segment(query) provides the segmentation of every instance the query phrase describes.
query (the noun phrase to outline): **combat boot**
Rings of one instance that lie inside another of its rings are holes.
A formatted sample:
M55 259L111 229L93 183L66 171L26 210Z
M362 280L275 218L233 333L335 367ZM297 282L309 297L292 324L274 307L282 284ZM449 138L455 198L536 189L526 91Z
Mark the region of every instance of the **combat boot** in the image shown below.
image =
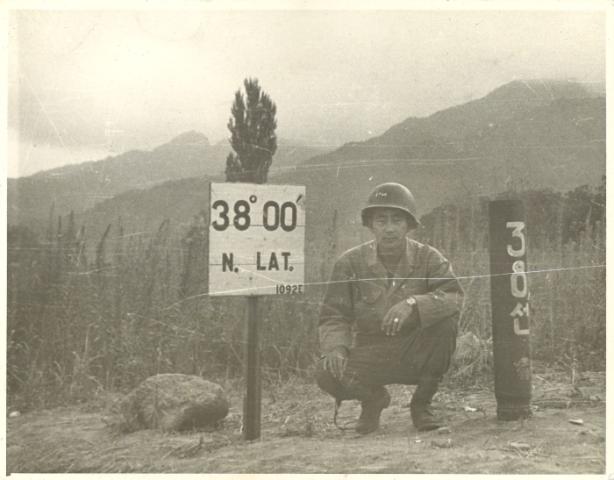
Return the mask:
M434 430L442 427L446 424L443 420L433 414L429 405L411 405L410 408L412 421L415 427L419 431L423 431Z
M417 430L422 431L434 430L444 426L446 422L434 415L430 408L430 404L433 397L437 391L439 379L431 377L423 377L419 383L410 402L410 408L412 421Z
M383 387L378 387L369 398L362 400L361 405L362 407L361 414L357 422L355 429L359 434L367 434L376 430L379 426L381 411L389 406L391 398L387 390Z

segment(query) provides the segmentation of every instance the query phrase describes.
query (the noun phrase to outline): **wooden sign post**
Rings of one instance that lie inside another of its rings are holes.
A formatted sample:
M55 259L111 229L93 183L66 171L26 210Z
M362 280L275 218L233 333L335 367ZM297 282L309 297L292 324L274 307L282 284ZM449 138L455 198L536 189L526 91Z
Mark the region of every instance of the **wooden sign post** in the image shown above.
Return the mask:
M523 207L520 201L501 200L489 202L489 238L491 281L491 301L495 379L495 394L497 401L497 417L501 420L514 420L530 416L531 384L531 366L529 308L528 301L527 252L526 227Z
M246 440L252 440L260 437L261 405L261 396L260 353L259 349L260 341L260 319L258 309L258 296L248 296L248 302L247 325L245 362L246 366L246 394L244 398L243 413L243 435Z
M260 438L261 401L260 356L259 339L261 322L258 300L258 296L303 293L304 283L305 186L267 185L240 183L211 183L210 194L211 222L209 232L209 295L214 296L247 296L246 348L245 353L247 390L244 400L243 433L246 441Z

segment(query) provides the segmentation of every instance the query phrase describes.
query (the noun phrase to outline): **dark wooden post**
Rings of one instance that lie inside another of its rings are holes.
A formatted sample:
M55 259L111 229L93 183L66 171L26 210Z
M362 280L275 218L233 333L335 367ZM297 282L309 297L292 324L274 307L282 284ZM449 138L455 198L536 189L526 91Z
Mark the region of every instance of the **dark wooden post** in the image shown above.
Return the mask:
M489 217L492 325L495 375L495 394L497 401L497 417L501 420L514 420L530 416L531 384L531 360L529 326L528 283L526 254L527 246L525 217L522 202L513 200L498 200L489 203Z
M260 359L260 321L258 307L258 296L248 296L246 348L245 352L246 372L246 384L247 382L246 394L244 398L243 421L243 435L245 440L252 440L260 438L261 414L261 382Z

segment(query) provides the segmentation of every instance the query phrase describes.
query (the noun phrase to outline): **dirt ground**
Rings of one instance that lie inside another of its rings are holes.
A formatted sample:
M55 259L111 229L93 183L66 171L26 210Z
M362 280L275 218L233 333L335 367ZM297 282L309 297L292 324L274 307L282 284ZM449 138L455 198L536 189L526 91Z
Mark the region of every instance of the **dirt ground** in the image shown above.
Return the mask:
M449 430L421 433L412 428L408 405L413 387L395 386L389 388L393 398L391 406L383 412L380 430L362 437L350 430L341 431L332 424L333 402L313 385L296 380L280 388L263 388L262 436L260 440L246 443L241 436L241 384L227 386L232 406L228 416L217 430L172 434L148 431L120 435L107 425L110 397L88 404L27 413L7 420L7 472L153 472L232 473L507 473L527 474L548 473L605 473L605 377L603 373L587 373L578 377L573 385L559 375L544 373L534 375L534 416L527 421L499 422L495 418L496 405L492 391L484 387L462 388L443 387L434 402L435 411L447 418ZM358 402L344 402L339 415L339 423L351 427L359 412Z

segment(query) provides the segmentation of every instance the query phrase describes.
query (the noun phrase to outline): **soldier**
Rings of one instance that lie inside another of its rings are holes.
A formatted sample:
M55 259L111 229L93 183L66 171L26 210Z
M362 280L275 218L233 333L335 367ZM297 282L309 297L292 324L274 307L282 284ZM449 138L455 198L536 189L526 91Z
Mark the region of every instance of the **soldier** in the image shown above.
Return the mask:
M412 422L418 430L431 430L443 426L443 422L433 414L429 407L441 379L449 367L456 343L457 325L463 293L448 261L435 249L406 237L418 226L415 200L409 189L399 183L384 183L375 188L362 211L362 223L371 230L375 239L347 251L336 261L320 312L319 335L322 356L318 364L316 379L319 387L336 398L337 408L343 399L356 399L361 401L362 410L356 426L357 433L366 434L378 429L381 412L390 404L390 396L384 385L391 384L417 385L410 404Z

